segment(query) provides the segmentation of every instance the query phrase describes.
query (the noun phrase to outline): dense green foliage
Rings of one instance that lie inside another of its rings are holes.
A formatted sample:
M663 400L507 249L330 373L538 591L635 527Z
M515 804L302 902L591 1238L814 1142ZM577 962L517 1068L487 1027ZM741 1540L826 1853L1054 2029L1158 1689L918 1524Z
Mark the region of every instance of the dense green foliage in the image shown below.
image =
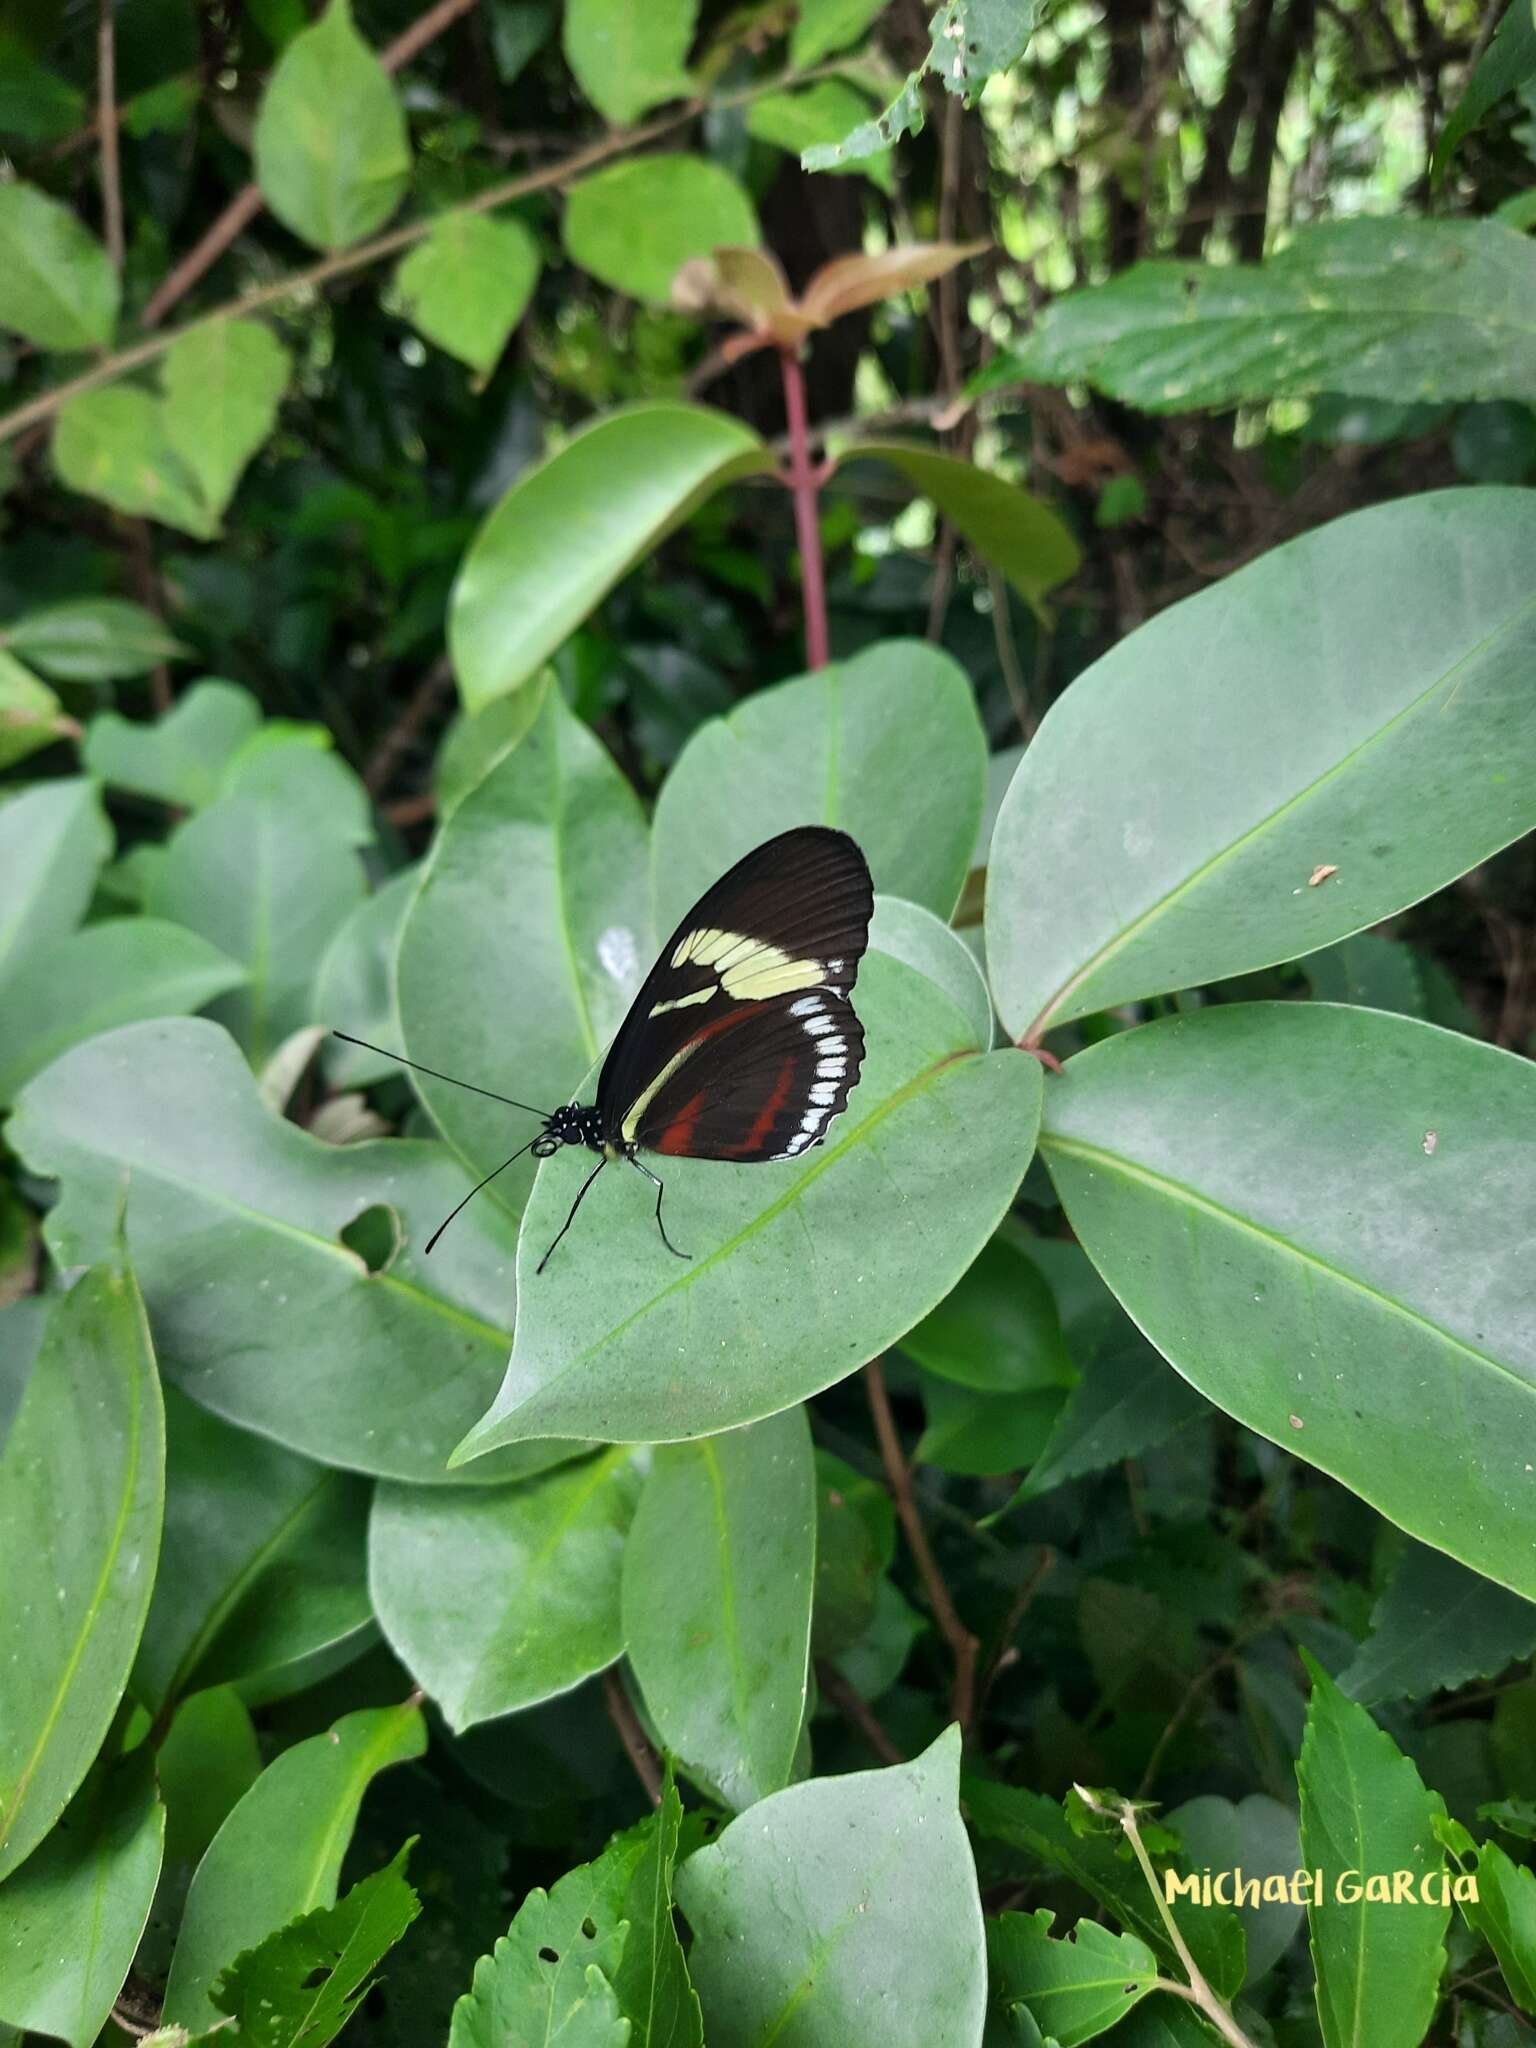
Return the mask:
M1005 2048L1008 2043L1508 2048L1536 2038L1536 488L1536 14L1415 1L1244 0L1229 9L817 0L734 9L687 0L220 0L14 1L0 31L0 2041L390 2048ZM587 1168L569 1153L501 1170L426 1258L435 1226L531 1132L524 1113L326 1035L332 1026L521 1101L581 1100L663 934L729 862L781 829L821 821L858 837L878 898L855 998L869 1050L828 1142L780 1164L669 1167L670 1259L637 1179L608 1174L546 1271L535 1270Z

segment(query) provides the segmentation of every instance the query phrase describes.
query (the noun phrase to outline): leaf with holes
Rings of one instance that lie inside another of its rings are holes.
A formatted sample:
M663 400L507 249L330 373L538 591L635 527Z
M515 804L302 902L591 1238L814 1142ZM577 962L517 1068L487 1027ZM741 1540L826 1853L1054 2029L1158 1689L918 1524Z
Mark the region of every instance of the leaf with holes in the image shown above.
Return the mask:
M992 2002L1004 2012L1021 2004L1044 2034L1061 2048L1076 2048L1111 2028L1153 1988L1159 1974L1156 1955L1133 1934L1115 1935L1089 1920L1080 1920L1069 1936L1051 1934L1055 1913L1046 1907L1033 1913L1005 1912L987 1924Z

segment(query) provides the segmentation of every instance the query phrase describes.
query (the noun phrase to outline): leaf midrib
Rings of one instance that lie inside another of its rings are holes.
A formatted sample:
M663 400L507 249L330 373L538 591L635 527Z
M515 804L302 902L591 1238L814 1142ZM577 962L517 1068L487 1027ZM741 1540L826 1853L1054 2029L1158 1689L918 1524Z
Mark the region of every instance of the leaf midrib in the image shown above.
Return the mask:
M1020 1039L1032 1041L1048 1028L1054 1015L1072 994L1177 902L1228 861L1302 805L1418 712L1454 677L1529 614L1536 613L1535 594L1504 616L1497 625L1390 717L1324 770L1186 875L1108 940L1050 996Z
M1399 1316L1513 1382L1524 1394L1536 1400L1536 1385L1520 1371L1435 1322L1414 1305L1383 1292L1367 1280L1344 1269L1278 1231L1236 1211L1174 1178L1082 1140L1069 1138L1043 1129L1038 1142L1042 1152L1056 1151L1095 1164L1165 1194L1170 1194L1234 1229L1260 1240L1373 1302L1380 1310Z

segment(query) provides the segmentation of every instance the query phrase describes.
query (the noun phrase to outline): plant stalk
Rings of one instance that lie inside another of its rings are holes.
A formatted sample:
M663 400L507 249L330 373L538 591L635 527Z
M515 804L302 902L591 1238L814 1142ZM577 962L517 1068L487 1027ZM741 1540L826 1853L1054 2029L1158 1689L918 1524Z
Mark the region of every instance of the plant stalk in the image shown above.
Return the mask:
M811 462L803 372L795 349L786 347L779 350L785 398L789 451L783 478L792 495L801 566L806 664L811 672L827 666L829 659L829 638L823 562L819 528L819 477Z

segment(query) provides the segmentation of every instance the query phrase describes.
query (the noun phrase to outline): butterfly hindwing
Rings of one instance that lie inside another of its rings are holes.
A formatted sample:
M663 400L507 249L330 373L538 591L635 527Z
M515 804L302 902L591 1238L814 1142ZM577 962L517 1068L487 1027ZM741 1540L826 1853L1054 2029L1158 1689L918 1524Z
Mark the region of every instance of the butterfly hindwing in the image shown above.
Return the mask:
M754 850L709 889L669 938L625 1020L601 1071L596 1105L609 1140L683 1156L748 1159L788 1156L816 1140L845 1103L862 1059L863 1036L848 1000L866 944L873 899L867 864L854 841L830 828L808 827L786 833Z

